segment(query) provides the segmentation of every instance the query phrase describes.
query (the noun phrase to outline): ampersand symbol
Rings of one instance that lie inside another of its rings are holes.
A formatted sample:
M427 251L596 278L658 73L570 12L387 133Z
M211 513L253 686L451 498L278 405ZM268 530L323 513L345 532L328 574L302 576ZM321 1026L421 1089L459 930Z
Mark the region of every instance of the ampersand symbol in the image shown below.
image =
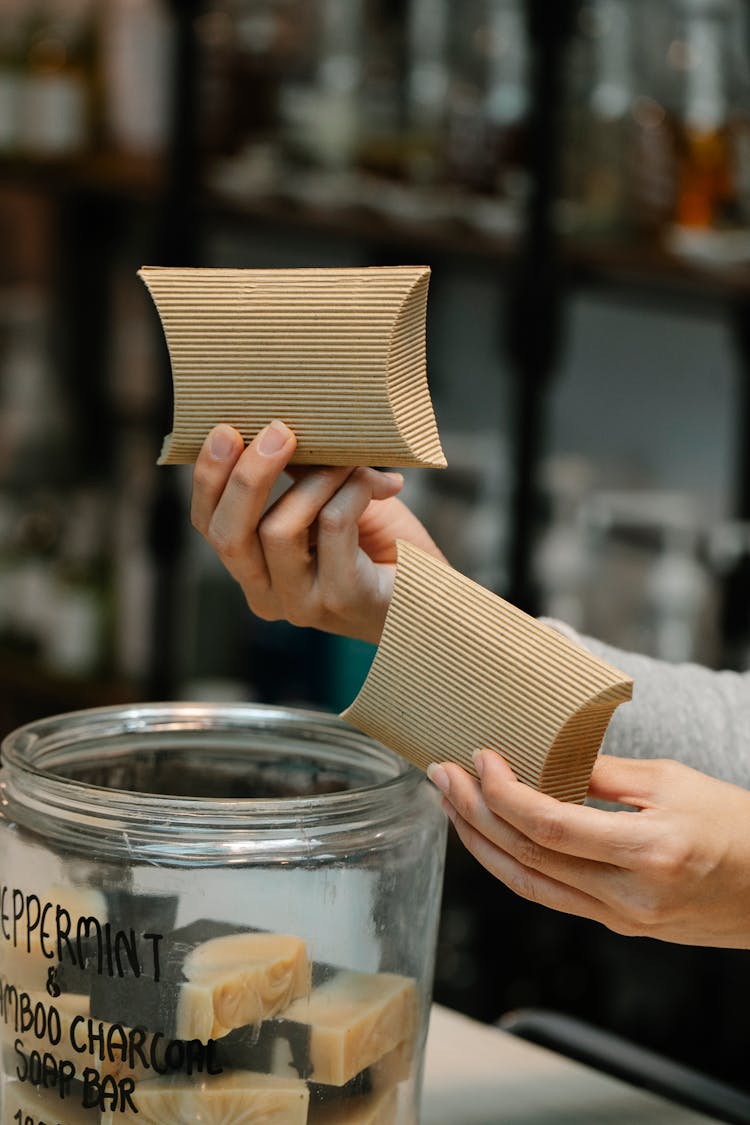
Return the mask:
M46 989L49 995L54 998L60 997L61 989L56 979L56 967L52 966L48 970Z

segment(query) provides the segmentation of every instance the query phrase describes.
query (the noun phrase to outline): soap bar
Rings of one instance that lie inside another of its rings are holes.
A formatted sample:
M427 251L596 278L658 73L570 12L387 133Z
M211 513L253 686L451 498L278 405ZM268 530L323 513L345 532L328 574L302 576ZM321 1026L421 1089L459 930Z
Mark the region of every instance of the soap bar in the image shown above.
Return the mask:
M160 953L160 978L157 982L149 976L109 978L93 971L93 958L85 965L89 978L92 1016L105 1022L144 1027L172 1038L206 1040L220 1037L233 1028L254 1025L275 1015L296 998L306 994L309 984L309 969L305 941L297 937L243 928L202 918L165 936ZM61 981L81 985L80 973L67 973L64 965L60 970Z
M212 990L215 1022L214 1038L226 1030L259 1023L273 1016L307 992L310 976L305 942L296 936L257 932L235 934L215 938L197 945L184 959L182 970L188 981Z
M314 1083L342 1086L414 1034L417 1012L417 998L414 980L395 974L373 974L330 970L323 981L315 986L309 996L295 1000L279 1017L262 1023L259 1034L251 1028L236 1030L216 1042L216 1062L226 1068L241 1067L277 1074L293 1073Z
M171 360L174 394L174 430L165 438L160 464L194 462L210 429L218 423L230 423L248 441L276 417L294 429L298 441L292 460L299 464L445 467L427 382L425 324L430 269L423 266L398 267L252 270L143 267L139 274L151 293L163 325Z
M136 1085L132 1098L138 1112L104 1112L101 1117L101 1125L190 1125L194 1122L204 1125L283 1125L305 1125L308 1118L309 1092L303 1081L245 1072L234 1072L202 1080L183 1078L150 1080Z
M375 1063L361 1072L342 1086L337 1086L308 1082L310 1091L311 1107L338 1104L367 1095L389 1091L397 1085L411 1077L414 1052L414 1038L405 1040Z

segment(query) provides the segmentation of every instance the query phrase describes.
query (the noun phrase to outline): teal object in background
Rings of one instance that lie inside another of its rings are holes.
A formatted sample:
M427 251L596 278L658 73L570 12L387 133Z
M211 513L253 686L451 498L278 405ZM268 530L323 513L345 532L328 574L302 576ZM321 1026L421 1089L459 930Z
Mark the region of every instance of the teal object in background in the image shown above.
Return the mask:
M337 636L328 636L327 641L327 660L329 672L326 687L326 704L332 710L339 712L349 705L357 695L368 673L377 649L375 645L365 642Z

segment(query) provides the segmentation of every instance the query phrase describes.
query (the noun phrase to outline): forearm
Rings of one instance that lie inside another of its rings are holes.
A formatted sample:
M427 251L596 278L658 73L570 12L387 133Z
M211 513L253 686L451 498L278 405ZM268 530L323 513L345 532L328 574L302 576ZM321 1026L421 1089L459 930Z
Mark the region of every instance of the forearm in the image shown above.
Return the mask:
M692 664L674 665L648 657L619 650L594 639L576 634L572 629L557 622L548 622L605 660L634 678L633 701L616 709L604 740L603 752L616 756L647 759L659 757L674 758L715 777L750 788L750 673L717 672Z

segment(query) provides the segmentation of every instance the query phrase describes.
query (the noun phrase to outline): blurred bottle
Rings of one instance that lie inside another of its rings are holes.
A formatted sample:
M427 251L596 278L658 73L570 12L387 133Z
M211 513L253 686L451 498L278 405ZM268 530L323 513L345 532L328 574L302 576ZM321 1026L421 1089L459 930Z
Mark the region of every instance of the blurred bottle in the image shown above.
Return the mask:
M483 0L466 0L459 11L454 5L451 14L451 74L445 157L447 178L461 189L476 190L486 188L491 177L491 162L485 143L485 124L483 114L483 102L486 80L486 52L487 32Z
M17 150L19 143L21 112L23 103L25 75L24 64L24 48L26 40L26 25L28 18L28 7L23 0L3 0L0 4L0 154L11 154Z
M593 0L581 7L578 17L578 36L574 63L572 107L575 138L569 148L566 163L567 194L573 205L571 217L576 230L590 233L622 233L628 222L628 176L631 164L634 89L632 5L629 0Z
M709 575L699 559L699 529L674 520L667 519L663 527L661 550L649 573L646 590L646 612L650 616L653 652L658 658L675 663L701 660L706 663L713 663L714 651L709 651L711 639L708 634L708 617L711 612L713 588Z
M34 6L26 52L26 71L20 133L20 145L28 155L43 158L66 157L80 154L95 144L99 105L97 81L97 42L94 0L38 0Z
M351 168L355 160L360 142L360 128L362 65L364 49L364 5L362 0L319 0L319 40L314 97L310 122L311 130L309 138L314 162L327 169L338 172Z
M729 124L729 87L731 70L729 48L731 6L727 0L679 0L676 7L676 34L668 46L667 61L680 75L682 80L682 105L680 125L680 157L678 195L675 216L676 225L688 231L709 231L725 223L732 218L737 199Z
M449 0L411 0L408 14L406 76L406 112L403 166L407 179L419 184L432 184L442 179L444 169L443 154L450 88L450 7Z
M486 48L487 60L487 80L484 101L484 113L492 165L490 193L511 202L520 203L526 191L523 163L524 128L528 109L528 56L523 4L515 0L487 0L486 9L487 29Z
M286 171L284 191L320 204L344 202L350 198L350 174L356 163L361 146L361 103L365 25L365 0L317 0L307 14L306 24L310 32L310 50L300 50L299 65L293 67L279 90L278 109L282 156Z
M739 220L745 228L750 227L750 7L745 3L735 3L731 18L732 26L730 37L731 63L731 101L730 128L732 140L732 155L735 177Z
M681 92L679 75L666 61L669 44L674 35L674 21L671 1L654 5L651 0L630 0L630 15L633 25L632 37L636 48L634 64L634 96L631 109L632 121L632 135L628 170L630 223L635 233L649 240L659 241L673 220L678 188L677 124L680 114Z
M408 79L406 72L408 13L388 0L368 0L365 8L366 30L362 40L362 67L359 99L360 109L359 126L361 133L357 156L359 165L366 170L386 178L396 178L402 174L408 112L406 90Z
M281 104L288 90L309 91L315 76L315 54L318 19L317 5L306 0L235 0L235 28L236 50L234 56L231 96L236 135L244 144L271 146L278 143L277 129L285 118Z
M172 59L174 49L172 20L164 0L108 0L102 15L101 30L101 45L104 94L104 126L107 143L114 148L145 154L158 153L165 147L170 123Z
M696 500L690 494L637 490L593 493L585 513L592 553L592 584L586 595L589 602L589 627L595 635L616 645L673 662L696 661L710 665L716 662L718 613L716 589L702 557L705 535Z
M446 162L450 179L465 190L487 196L515 195L521 163L520 137L526 110L526 39L522 4L517 0L472 0L459 10L453 9L452 42L452 73L446 151Z

